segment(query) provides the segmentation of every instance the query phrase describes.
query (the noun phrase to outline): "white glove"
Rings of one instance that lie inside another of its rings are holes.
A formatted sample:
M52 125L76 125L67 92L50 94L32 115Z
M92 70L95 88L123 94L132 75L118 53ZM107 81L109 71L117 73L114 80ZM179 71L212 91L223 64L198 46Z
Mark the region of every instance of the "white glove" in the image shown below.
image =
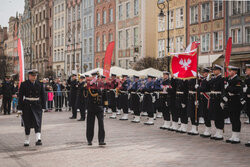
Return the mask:
M200 104L199 103L198 101L195 101L195 104L196 106Z
M196 90L199 86L197 83L195 86L195 88Z
M228 85L229 87L228 81L224 86L225 89L227 89Z
M43 114L45 111L45 109L42 109Z
M224 109L225 105L224 103L220 103L221 108Z
M144 97L143 94L140 98L140 102L142 102Z
M244 100L240 102L242 103L241 104L243 105L247 102Z
M77 109L77 112L81 111L79 110L81 109Z
M22 110L18 110L17 113L19 115L23 114L22 113Z
M167 107L168 105L167 100L165 103Z
M248 86L247 85L243 88L243 92L246 93Z
M185 109L186 105L182 103L181 105L183 109L184 107Z
M156 100L155 96L152 97L152 102L154 103Z
M228 100L228 98L224 96L223 99L226 103Z

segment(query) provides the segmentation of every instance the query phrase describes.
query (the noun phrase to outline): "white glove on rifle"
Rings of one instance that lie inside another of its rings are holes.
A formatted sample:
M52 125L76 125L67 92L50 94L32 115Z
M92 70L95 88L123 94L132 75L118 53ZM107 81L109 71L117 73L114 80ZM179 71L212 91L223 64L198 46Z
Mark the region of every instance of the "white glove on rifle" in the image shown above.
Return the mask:
M229 87L228 81L224 86L225 89L227 89L228 85Z
M197 83L195 86L195 88L196 90L199 86Z
M22 110L18 110L17 113L18 115L22 115Z
M195 104L196 106L200 104L199 103L198 101L195 101Z
M223 99L226 103L228 100L228 98L224 96Z
M185 109L186 105L182 103L181 105L183 109L184 107Z
M167 107L168 105L167 100L165 103Z
M224 103L220 103L221 108L224 109L225 105Z
M243 88L243 92L246 93L248 86L247 85Z
M77 112L81 111L79 110L81 109L77 109Z

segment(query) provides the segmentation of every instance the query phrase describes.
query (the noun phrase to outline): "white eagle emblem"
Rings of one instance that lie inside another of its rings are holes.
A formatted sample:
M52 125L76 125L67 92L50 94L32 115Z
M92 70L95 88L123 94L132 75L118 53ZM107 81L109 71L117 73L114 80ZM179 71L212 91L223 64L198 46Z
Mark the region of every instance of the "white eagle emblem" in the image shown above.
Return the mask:
M185 68L185 70L186 72L188 68L189 68L192 61L189 59L186 60L186 59L183 60L182 58L179 63L179 64L183 66L180 68Z

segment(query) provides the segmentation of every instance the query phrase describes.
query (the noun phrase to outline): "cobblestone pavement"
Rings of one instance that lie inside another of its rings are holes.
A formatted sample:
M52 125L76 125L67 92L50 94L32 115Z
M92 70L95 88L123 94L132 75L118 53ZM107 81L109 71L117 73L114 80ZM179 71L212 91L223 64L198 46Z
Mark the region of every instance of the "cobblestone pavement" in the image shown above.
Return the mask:
M158 129L163 120L159 118L154 126L144 126L142 123L138 124L134 124L128 121L111 120L105 117L106 140L107 146L103 147L99 147L97 141L97 128L96 131L93 146L87 146L85 134L86 122L79 122L75 120L69 120L70 112L62 112L58 113L53 112L49 113L44 113L42 135L43 146L39 147L35 146L35 136L32 132L31 146L27 148L23 148L24 131L20 124L20 119L14 115L6 116L0 115L0 167L80 167L178 167L182 166L189 167L199 166L204 167L249 167L250 161L250 148L246 148L244 144L250 137L250 125L243 125L241 137L243 142L238 145L227 144L225 141L213 141L209 139L204 139L198 136L190 136L162 130ZM225 129L225 135L227 138L230 134L231 125L227 125ZM201 126L200 131L205 127Z

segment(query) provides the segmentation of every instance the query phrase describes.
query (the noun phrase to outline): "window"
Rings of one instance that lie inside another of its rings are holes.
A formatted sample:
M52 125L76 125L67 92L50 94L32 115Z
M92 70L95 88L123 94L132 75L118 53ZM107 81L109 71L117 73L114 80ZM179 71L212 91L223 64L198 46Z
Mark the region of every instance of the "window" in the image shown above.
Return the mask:
M57 7L56 5L54 13L57 14Z
M194 35L190 37L190 43L200 40L198 38L198 35Z
M138 27L134 28L134 46L138 46L138 37L139 39L138 32Z
M93 28L92 27L92 16L89 16L89 21L88 19L89 23L89 29Z
M54 41L55 43L54 44L56 48L57 45L57 35L55 33L55 37Z
M126 48L129 48L129 30L126 30Z
M214 0L213 4L214 6L214 11L213 9L214 13L214 19L220 18L223 17L223 4L222 0Z
M58 20L58 27L60 30L60 25L61 21L60 23L60 17Z
M54 20L54 29L57 29L57 20Z
M62 11L64 11L64 4L60 5L62 6L61 9L62 7Z
M175 51L174 48L174 38L170 38L169 43L169 50L170 52L174 52ZM166 40L166 42L167 42L167 41Z
M106 51L106 45L107 47L106 42L106 36L107 35L103 34L102 39L102 47L103 51Z
M179 52L183 51L183 36L178 36L180 37L176 37L176 51Z
M134 14L136 17L139 13L139 1L138 0L134 0Z
M170 10L169 17L169 29L173 29L174 27L174 10L172 10L171 12ZM167 24L168 24L168 23L167 22Z
M245 29L245 33L246 43L250 43L250 27L246 27Z
M109 33L109 42L112 42L113 40L113 33Z
M183 8L180 8L176 10L176 28L178 28L183 27L184 17Z
M201 51L204 52L208 52L210 49L210 34L209 33L201 35L201 40L202 38L201 45Z
M63 47L64 45L64 33L62 33L62 40L61 43Z
M223 31L219 31L221 32L214 32L214 38L213 36L214 41L213 42L214 46L214 50L222 50L223 48Z
M46 28L44 23L43 28L43 38L45 38Z
M231 9L232 15L236 15L242 13L242 2L237 0L238 1L231 1Z
M60 4L58 7L58 13L60 13Z
M106 11L103 11L103 24L106 24Z
M58 45L59 47L61 43L60 38L60 33L58 36Z
M88 18L84 17L84 30L88 29L87 28L87 19Z
M92 38L89 38L89 53L92 53Z
M121 49L121 47L122 43L121 45L122 39L122 31L119 31L118 34L118 48Z
M113 9L111 7L109 10L109 22L113 22Z
M158 57L160 58L165 56L165 41L166 40L162 39L158 41Z
M165 30L165 19L167 18L163 17L163 18L158 17L158 32L166 31Z
M78 21L80 19L81 13L80 8L80 4L77 8L78 13L77 15Z
M100 13L97 13L97 26L101 25L100 24Z
M192 6L190 9L190 18L191 16L190 20L190 24L193 24L198 22L198 6Z
M82 7L86 8L87 6L87 0L84 0L83 4L84 6Z
M120 5L118 11L119 20L122 20L122 5Z
M246 1L245 4L246 2L246 12L250 12L250 1Z
M208 21L209 21L210 17L210 8L209 3L205 3L203 4L202 5L202 20L203 22Z
M129 18L130 16L130 3L128 3L130 2L126 3L126 18Z
M100 52L100 37L98 35L96 40L97 44L97 52Z
M75 6L73 9L73 16L72 20L75 21L75 17L76 13L75 10Z
M68 22L71 22L71 9L69 9L68 12Z
M84 49L83 50L85 51L83 51L85 55L87 52L87 39L84 39Z
M241 42L241 38L242 40L241 35L241 29L240 28L236 28L231 30L232 42L234 44L240 44Z
M61 20L61 26L64 27L64 17L62 17Z

